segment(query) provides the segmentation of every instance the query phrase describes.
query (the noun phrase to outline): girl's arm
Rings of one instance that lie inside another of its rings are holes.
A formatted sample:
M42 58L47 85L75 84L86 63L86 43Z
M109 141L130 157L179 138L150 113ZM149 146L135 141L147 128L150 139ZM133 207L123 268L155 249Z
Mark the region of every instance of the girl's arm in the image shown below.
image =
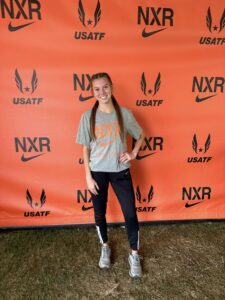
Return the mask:
M86 178L91 177L90 166L89 168L90 152L90 148L87 146L83 145L83 155L84 165Z
M132 152L130 153L134 155L134 158L132 159L135 159L142 144L144 140L145 136L144 132L142 132L139 139L136 141L135 146Z
M83 146L83 156L85 171L87 186L91 193L95 194L96 196L98 193L97 189L98 191L99 189L98 184L96 182L92 177L89 165L90 155L90 148L84 145Z
M120 155L120 162L125 163L126 163L131 160L135 159L142 144L145 137L145 136L144 132L142 132L138 140L137 139L134 147L134 148L131 153L125 152Z

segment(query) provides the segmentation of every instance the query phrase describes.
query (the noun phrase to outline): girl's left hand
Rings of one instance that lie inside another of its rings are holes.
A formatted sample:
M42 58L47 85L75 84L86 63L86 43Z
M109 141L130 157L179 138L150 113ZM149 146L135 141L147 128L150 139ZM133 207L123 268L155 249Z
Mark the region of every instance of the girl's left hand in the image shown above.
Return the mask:
M131 152L132 153L125 152L121 154L119 160L121 163L127 163L127 162L136 158L135 154Z

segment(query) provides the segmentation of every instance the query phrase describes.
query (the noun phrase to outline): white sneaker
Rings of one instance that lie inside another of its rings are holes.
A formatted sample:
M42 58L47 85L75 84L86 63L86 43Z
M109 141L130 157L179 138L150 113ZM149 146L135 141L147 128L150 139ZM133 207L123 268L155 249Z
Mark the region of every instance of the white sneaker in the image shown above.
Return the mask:
M135 278L141 277L142 275L142 268L140 262L140 258L139 254L129 254L128 260L130 265L130 268L129 273L130 277Z
M110 268L110 264L111 264L110 260L111 250L109 247L110 246L102 246L101 250L101 254L99 262L99 267L102 269L106 269Z

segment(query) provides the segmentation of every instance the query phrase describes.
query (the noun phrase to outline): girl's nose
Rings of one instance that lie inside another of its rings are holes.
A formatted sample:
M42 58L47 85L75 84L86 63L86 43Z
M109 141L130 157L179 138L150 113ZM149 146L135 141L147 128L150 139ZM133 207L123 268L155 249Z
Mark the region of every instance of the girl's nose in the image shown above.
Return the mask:
M100 95L105 95L106 94L105 90L101 90L100 93Z

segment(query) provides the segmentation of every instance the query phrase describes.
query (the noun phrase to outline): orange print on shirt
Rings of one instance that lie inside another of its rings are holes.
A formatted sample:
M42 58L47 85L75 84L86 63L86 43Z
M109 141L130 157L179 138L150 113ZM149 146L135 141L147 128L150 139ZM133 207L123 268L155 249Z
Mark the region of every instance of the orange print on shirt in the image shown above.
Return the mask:
M119 135L120 129L119 131L119 126L117 121L111 123L97 124L96 123L95 129L95 133L100 147L105 147L113 143L115 140Z

